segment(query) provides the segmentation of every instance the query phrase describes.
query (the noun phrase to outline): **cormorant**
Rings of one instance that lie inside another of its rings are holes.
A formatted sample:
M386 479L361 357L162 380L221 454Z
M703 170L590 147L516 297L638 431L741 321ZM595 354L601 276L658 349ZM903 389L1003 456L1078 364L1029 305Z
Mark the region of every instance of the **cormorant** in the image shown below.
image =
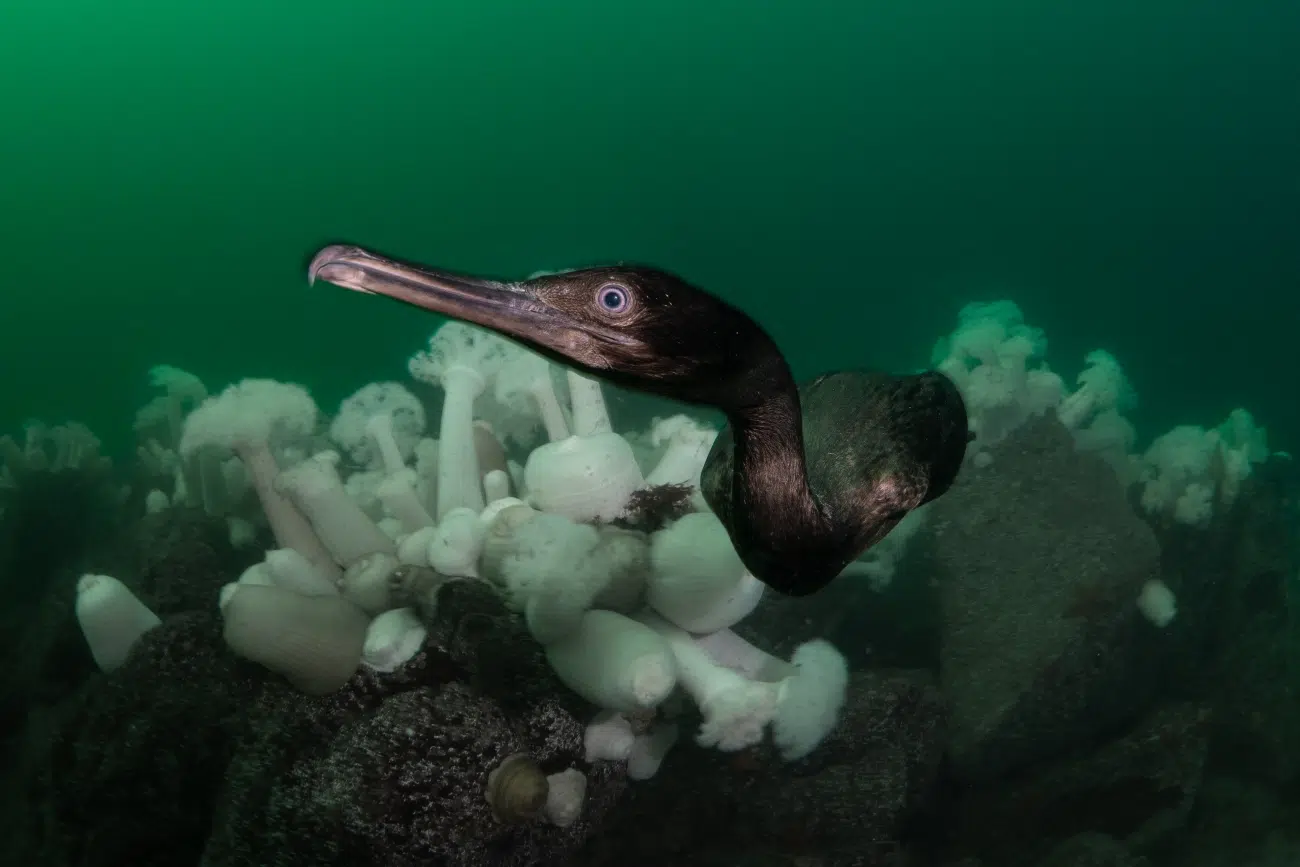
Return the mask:
M891 530L906 513L946 492L957 475L969 440L966 408L954 383L937 371L905 375L857 371L830 373L798 387L777 345L757 323L735 307L667 272L647 267L599 267L545 275L516 283L482 279L406 263L353 246L335 245L319 250L309 266L309 279L386 297L499 332L559 362L622 387L721 410L728 421L707 458L702 477L703 496L725 526L742 561L754 576L786 595L803 596L819 590Z

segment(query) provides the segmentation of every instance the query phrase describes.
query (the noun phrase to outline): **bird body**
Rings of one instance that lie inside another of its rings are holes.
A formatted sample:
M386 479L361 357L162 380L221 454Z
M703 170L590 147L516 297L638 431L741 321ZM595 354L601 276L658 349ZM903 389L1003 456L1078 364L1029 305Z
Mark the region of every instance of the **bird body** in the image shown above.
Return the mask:
M791 595L802 595L824 585L888 533L906 513L946 491L959 470L967 434L964 407L953 383L938 373L899 376L869 371L843 371L826 374L798 387L796 401L775 398L767 407L731 418L717 438L701 475L703 497L728 529L749 570L774 588ZM799 443L789 434L798 429Z

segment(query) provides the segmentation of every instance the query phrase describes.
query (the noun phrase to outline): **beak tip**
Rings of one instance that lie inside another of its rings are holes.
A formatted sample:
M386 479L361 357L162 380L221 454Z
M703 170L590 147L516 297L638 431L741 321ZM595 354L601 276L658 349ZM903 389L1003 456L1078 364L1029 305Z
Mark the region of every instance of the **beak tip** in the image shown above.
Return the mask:
M329 282L329 277L321 272L332 264L339 264L347 261L350 257L354 257L361 252L357 246L342 244L332 244L321 248L314 254L307 267L307 281L309 286L314 285L319 278Z

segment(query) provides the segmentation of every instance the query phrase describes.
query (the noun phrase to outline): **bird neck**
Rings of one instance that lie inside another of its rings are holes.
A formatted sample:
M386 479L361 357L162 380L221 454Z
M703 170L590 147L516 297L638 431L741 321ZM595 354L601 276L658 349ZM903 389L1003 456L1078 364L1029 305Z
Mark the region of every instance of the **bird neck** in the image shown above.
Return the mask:
M741 540L771 554L772 561L765 570L795 569L813 540L824 537L827 520L809 484L800 400L793 382L790 387L745 407L733 409L728 415L734 438L732 493L734 530Z

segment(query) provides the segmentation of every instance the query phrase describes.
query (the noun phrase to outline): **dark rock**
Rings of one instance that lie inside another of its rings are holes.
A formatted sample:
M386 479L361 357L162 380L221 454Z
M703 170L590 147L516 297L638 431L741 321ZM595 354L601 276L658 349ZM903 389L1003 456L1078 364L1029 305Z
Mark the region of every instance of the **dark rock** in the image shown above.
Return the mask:
M216 611L187 613L167 620L140 638L123 666L109 675L97 675L57 714L32 799L44 805L35 828L35 839L46 853L60 853L56 863L113 867L142 867L196 863L207 837L213 800L229 758L235 726L252 704L262 678L261 671L226 652Z
M215 608L221 586L237 579L243 570L261 557L261 552L238 552L231 546L225 521L207 515L201 509L176 507L142 517L135 535L138 578L127 580L145 603L160 616L181 612Z
M1041 863L1040 867L1147 867L1150 863L1148 859L1132 855L1125 846L1112 838L1103 834L1085 833L1064 842Z
M1212 703L1215 709L1212 745L1215 762L1239 776L1249 775L1283 787L1300 780L1300 484L1293 461L1273 458L1248 480L1227 523L1228 533L1216 537L1224 565L1216 575L1206 575L1205 560L1171 554L1167 559L1178 564L1179 572L1213 587L1216 619L1201 645L1189 648L1185 658L1197 664L1184 673L1189 690Z
M540 649L493 595L477 593L477 583L461 582L440 598L430 628L431 641L406 665L389 675L362 668L339 693L305 697L281 678L236 657L225 647L215 606L169 618L140 639L122 669L96 677L52 720L32 776L26 845L0 850L15 863L61 867L145 867L326 865L561 865L605 819L625 787L622 765L587 766L583 759L583 724L566 706L567 694L546 668ZM577 766L589 780L582 816L563 830L541 820L509 825L497 818L484 795L489 773L515 754L525 754L547 775ZM177 535L185 551L195 551L193 533ZM193 574L212 576L206 564Z
M1189 829L1178 841L1166 862L1184 867L1286 867L1300 864L1300 802L1288 792L1266 784L1258 779L1210 776L1203 785Z
M1208 747L1209 713L1201 707L1181 703L1152 713L1130 732L1082 757L1061 760L1032 769L1018 778L985 787L964 789L949 828L957 836L956 849L959 854L977 856L1001 867L1035 863L1033 859L1068 839L1089 832L1105 832L1136 852L1166 843L1184 828L1201 785Z
M770 743L741 753L725 754L695 747L687 730L654 779L633 783L611 826L586 849L575 863L587 867L657 865L689 867L718 864L775 863L778 854L792 864L887 864L902 851L901 839L909 819L919 810L938 772L945 738L945 707L934 688L907 676L864 673L852 677L843 716L832 735L807 758L790 764L781 763Z
M339 694L311 698L286 689L268 689L257 703L231 763L202 863L206 867L275 867L304 864L347 867L415 865L561 865L603 821L625 787L622 766L587 767L583 757L583 724L561 704L562 688L545 667L540 648L477 582L447 582L431 608L430 638L419 654L397 672L385 675L362 669ZM563 830L541 820L508 825L495 817L484 795L489 773L508 757L521 753L531 756L547 774L575 767L586 772L588 783L582 817Z
M988 780L1072 747L1135 716L1148 702L1162 658L1161 631L1142 618L1135 604L1145 582L1159 576L1159 549L1149 527L1131 511L1115 472L1099 457L1076 451L1069 433L1054 418L1031 421L989 451L993 462L985 468L968 467L951 490L931 507L932 551L942 614L941 686L953 705L951 755L955 769L966 780Z

